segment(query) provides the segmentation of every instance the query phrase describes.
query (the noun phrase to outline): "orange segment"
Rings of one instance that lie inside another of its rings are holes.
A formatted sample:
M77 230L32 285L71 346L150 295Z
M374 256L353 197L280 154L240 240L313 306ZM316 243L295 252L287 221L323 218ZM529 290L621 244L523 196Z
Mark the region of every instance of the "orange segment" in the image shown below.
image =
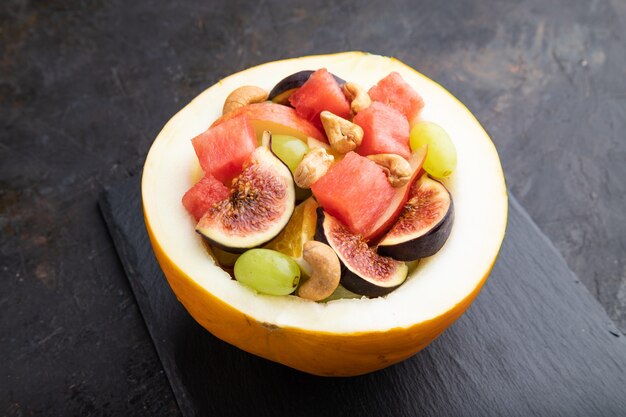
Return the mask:
M291 257L298 261L302 259L303 246L306 241L313 240L315 232L317 217L316 210L318 206L316 202L313 198L309 198L296 207L292 216L288 224L278 236L265 246L267 249L273 249Z

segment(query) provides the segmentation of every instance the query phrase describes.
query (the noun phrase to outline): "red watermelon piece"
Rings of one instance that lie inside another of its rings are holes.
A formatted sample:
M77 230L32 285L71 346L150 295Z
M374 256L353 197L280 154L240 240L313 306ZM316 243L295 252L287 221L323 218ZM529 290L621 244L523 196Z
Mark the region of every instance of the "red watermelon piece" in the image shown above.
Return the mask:
M226 199L229 195L229 189L221 182L211 175L207 174L183 195L182 202L187 211L198 221L215 203Z
M403 114L393 108L379 102L373 102L369 107L361 111L354 117L353 122L361 127L364 132L362 143L357 149L357 153L364 156L383 153L392 153L400 155L407 159L409 158L411 153L409 145L409 124Z
M371 99L378 102L385 104L403 113L409 122L413 120L419 113L424 106L424 102L422 98L402 77L398 72L391 72L389 75L382 79L374 86L368 92Z
M216 126L234 118L243 115L247 116L257 133L257 137L261 137L263 130L269 130L276 134L283 134L297 137L305 141L308 137L312 137L323 142L327 142L326 138L322 130L321 130L309 121L298 115L294 109L288 106L277 104L270 102L263 102L261 103L254 103L237 109L217 119L211 126Z
M383 172L374 162L353 152L349 152L342 160L332 165L328 172L311 186L312 190L318 202L327 212L341 221L353 232L368 238L375 230L381 214L386 212L396 193Z
M290 96L289 101L299 115L315 124L316 126L321 127L320 113L325 110L343 118L348 118L350 115L350 104L333 76L324 68L314 72L305 83Z
M255 132L251 124L245 114L228 120L211 128L191 140L201 166L205 173L211 175L223 183L229 184L231 180L241 172L243 163L248 160L250 155L257 146L257 140Z

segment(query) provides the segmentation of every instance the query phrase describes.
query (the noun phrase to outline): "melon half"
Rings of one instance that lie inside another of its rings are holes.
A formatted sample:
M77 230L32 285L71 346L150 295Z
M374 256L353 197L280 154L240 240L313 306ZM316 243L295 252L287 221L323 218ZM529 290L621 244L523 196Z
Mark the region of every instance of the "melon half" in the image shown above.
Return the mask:
M248 352L311 374L330 376L351 376L375 371L408 358L432 342L466 310L484 284L493 265L504 237L507 218L507 193L498 154L490 138L468 109L441 86L396 59L359 52L348 52L330 55L313 56L268 63L229 76L203 92L169 121L153 143L144 166L142 188L145 222L156 257L174 293L196 321L217 337ZM403 285L387 296L373 299L342 299L324 303L317 303L293 296L274 296L260 295L235 281L217 265L194 230L195 223L181 203L181 198L197 179L197 159L190 140L204 131L220 116L224 100L231 91L243 85L255 84L269 91L283 77L299 71L326 68L335 75L368 88L395 70L423 97L426 105L420 117L439 124L450 134L459 155L456 172L445 183L454 198L456 219L448 241L437 254L420 262Z

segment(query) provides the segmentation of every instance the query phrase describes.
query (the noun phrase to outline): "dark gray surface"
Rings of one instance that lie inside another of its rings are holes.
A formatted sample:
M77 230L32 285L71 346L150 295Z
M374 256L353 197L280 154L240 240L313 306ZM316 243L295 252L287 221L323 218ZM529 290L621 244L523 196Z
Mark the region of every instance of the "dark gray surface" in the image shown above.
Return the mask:
M461 319L425 350L407 361L382 371L356 378L326 378L310 376L250 355L215 338L194 322L174 296L154 257L144 225L140 195L140 182L138 177L108 190L101 203L102 210L158 352L184 415L285 416L412 416L417 414L439 416L615 416L626 413L626 338L622 337L603 309L567 267L563 259L512 197L507 235L491 276L475 303Z
M626 69L625 34L626 4L623 0L385 1L203 1L3 0L0 6L0 295L0 415L168 415L176 407L95 203L103 185L138 173L151 142L165 122L190 99L223 76L258 63L299 55L358 49L396 56L448 87L477 115L498 146L509 186L564 255L569 265L625 331L626 327L626 144Z

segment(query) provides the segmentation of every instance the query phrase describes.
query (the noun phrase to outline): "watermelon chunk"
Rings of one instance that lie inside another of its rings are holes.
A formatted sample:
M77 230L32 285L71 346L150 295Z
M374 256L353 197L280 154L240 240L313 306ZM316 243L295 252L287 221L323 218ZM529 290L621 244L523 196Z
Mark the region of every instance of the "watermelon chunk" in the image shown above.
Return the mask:
M372 161L353 152L349 152L342 160L332 165L328 172L311 186L312 190L318 202L327 212L341 221L354 233L359 234L367 238L374 232L380 215L386 212L396 192L379 166Z
M382 153L394 153L408 159L411 153L409 145L409 124L403 114L392 108L379 102L373 102L369 107L361 111L354 117L353 122L361 127L364 132L362 143L357 149L358 154L365 156Z
M424 102L422 98L402 77L398 72L391 72L389 75L382 79L374 86L368 92L371 99L378 102L385 104L403 113L409 122L416 118L421 110L424 106Z
M210 128L203 133L191 140L201 166L205 173L211 175L223 183L229 184L231 180L241 172L243 163L248 160L251 154L257 146L257 140L255 132L251 124L245 114L228 120L221 124Z
M325 110L343 118L348 118L350 115L350 104L333 76L324 67L314 72L304 84L295 92L290 96L289 101L299 115L310 121L317 126L321 127L320 113Z
M298 137L305 142L309 136L321 141L326 142L326 138L323 132L309 121L298 115L294 109L290 107L270 102L264 102L260 103L254 103L237 109L227 114L222 116L211 125L216 126L234 118L243 115L247 116L251 123L257 134L257 138L260 139L264 130L268 130L275 134L283 134Z
M211 175L207 174L198 182L187 191L182 198L182 202L187 211L198 221L214 204L225 199L229 196L229 189L221 182Z

